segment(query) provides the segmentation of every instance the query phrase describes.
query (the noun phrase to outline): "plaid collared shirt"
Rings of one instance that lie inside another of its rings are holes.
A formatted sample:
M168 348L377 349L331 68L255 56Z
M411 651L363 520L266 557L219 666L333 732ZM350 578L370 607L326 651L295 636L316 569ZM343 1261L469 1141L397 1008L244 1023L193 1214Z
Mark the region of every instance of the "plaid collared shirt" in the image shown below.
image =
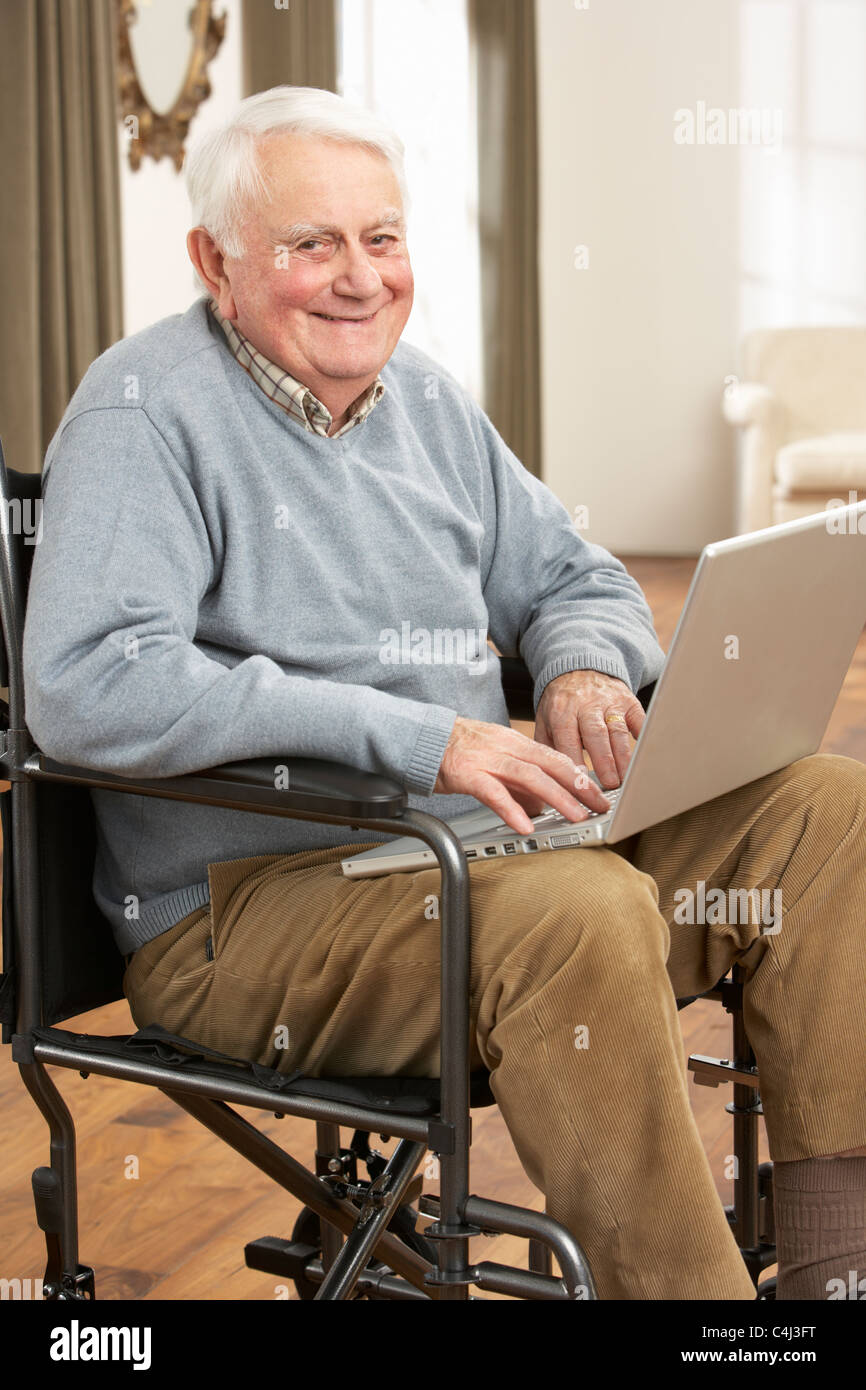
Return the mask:
M333 421L332 415L311 390L264 356L237 329L234 324L223 317L213 300L207 304L215 320L219 324L236 359L268 397L311 432L327 436ZM347 422L330 437L339 438L364 420L381 398L386 388L380 376L376 381L350 405Z

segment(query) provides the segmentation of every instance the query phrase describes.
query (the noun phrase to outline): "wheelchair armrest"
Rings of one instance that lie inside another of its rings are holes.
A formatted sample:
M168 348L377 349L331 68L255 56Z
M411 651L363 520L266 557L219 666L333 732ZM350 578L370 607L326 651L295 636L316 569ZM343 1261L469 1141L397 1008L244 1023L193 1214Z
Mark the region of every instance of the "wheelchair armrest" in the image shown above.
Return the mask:
M92 788L194 802L254 812L301 818L321 815L343 823L399 817L408 806L408 794L400 784L383 776L327 760L273 757L239 761L178 776L159 778L127 777L57 762L35 748L23 762L23 776L36 781L75 784ZM516 718L533 718L532 677L519 658L501 658L503 670L502 682L510 713ZM655 688L655 681L637 693L646 710Z
M298 817L320 814L347 822L399 816L409 803L405 789L390 779L335 762L279 756L234 762L184 775L161 778L126 777L56 762L37 750L25 760L24 773L34 781L71 783L100 789L188 801L268 814L282 814Z

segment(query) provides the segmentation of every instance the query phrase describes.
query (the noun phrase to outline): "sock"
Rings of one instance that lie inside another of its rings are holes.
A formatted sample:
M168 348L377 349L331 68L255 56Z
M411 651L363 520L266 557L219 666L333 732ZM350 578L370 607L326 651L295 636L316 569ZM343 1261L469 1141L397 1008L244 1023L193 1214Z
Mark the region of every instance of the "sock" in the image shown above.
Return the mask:
M777 1300L866 1299L866 1157L817 1158L774 1164L773 1180L778 1260Z

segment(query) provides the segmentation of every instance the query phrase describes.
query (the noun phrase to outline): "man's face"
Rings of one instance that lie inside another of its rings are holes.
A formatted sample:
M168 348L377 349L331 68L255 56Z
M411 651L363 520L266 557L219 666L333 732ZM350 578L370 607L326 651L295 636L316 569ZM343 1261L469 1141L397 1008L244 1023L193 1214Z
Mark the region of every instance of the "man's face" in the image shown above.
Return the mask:
M250 210L241 230L246 254L239 260L225 259L219 308L255 346L328 404L328 397L347 404L372 383L393 352L408 319L413 304L413 278L405 237L402 200L396 176L386 159L360 147L317 138L280 134L267 137L258 147L259 165L272 190L271 200Z

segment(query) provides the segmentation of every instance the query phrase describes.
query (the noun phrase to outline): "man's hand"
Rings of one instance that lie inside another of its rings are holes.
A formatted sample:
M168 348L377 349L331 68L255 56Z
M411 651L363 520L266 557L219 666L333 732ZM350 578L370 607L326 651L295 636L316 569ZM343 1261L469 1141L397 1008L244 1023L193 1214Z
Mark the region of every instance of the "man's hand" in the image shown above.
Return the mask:
M579 765L584 765L584 750L588 753L594 770L602 784L609 789L620 785L632 752L631 735L636 740L645 719L645 713L638 699L622 680L591 670L583 670L563 674L546 685L536 711L535 739L540 743L565 753Z
M585 765L576 766L570 757L505 726L458 717L445 750L434 792L471 795L494 810L512 829L521 834L532 834L533 826L529 816L538 815L548 804L572 821L586 819L588 806L595 811L606 811L609 805L599 788L587 777Z
M582 752L587 749L600 780L607 786L618 786L631 753L629 731L636 738L645 716L639 701L621 680L592 671L579 671L560 676L546 686L536 713L535 740L502 725L457 717L442 760L434 792L471 795L494 810L517 833L530 834L533 829L531 818L549 804L573 822L587 818L587 809L604 813L610 804L588 776Z

